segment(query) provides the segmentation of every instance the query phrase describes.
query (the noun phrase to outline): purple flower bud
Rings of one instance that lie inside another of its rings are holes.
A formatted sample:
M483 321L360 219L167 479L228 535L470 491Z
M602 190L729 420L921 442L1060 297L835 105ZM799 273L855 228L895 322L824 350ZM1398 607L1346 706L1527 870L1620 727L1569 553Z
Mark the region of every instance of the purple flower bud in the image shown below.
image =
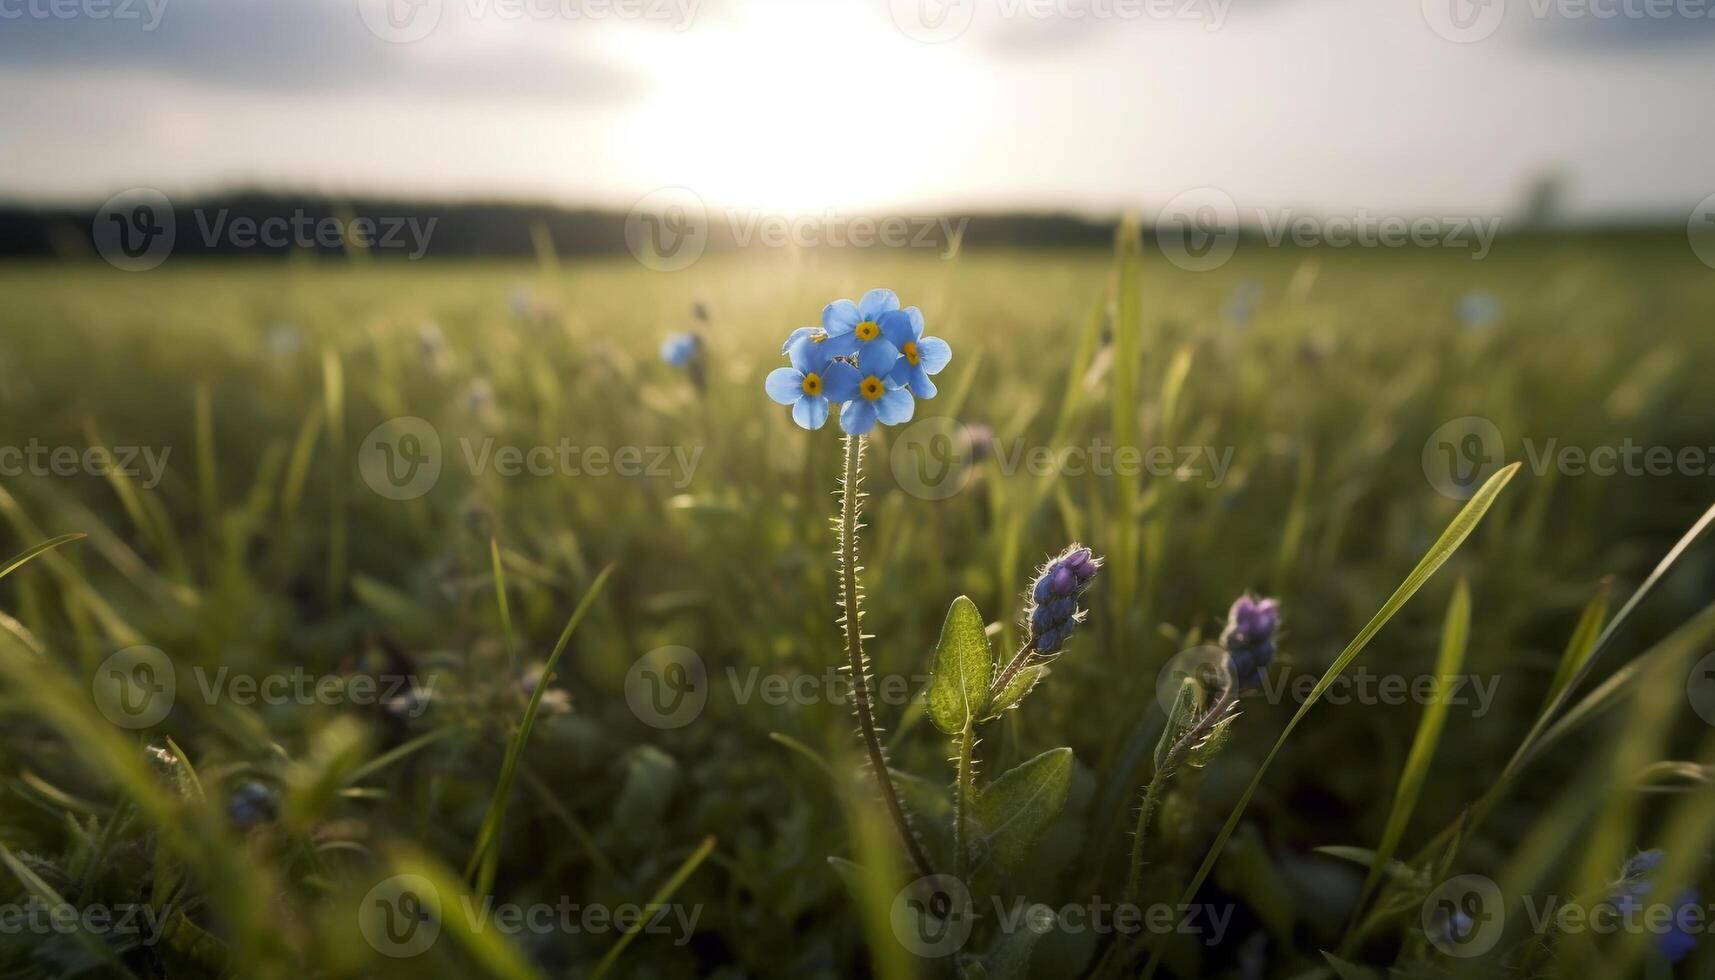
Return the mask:
M1271 598L1261 599L1246 594L1234 602L1230 608L1226 625L1220 637L1220 645L1229 652L1234 682L1241 689L1253 687L1260 683L1262 673L1276 656L1274 636L1280 622L1279 601Z
M1094 577L1101 562L1088 549L1074 544L1048 562L1040 569L1031 589L1032 606L1028 611L1031 647L1040 655L1048 655L1059 650L1086 614L1077 607L1077 601Z

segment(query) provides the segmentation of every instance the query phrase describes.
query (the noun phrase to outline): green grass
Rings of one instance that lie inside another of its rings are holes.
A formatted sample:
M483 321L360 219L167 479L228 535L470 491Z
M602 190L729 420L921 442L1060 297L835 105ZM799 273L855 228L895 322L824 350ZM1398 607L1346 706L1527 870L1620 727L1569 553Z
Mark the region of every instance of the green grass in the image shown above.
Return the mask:
M1662 761L1715 764L1715 738L1686 702L1686 671L1711 648L1715 544L1692 542L1635 608L1625 603L1715 499L1715 478L1538 473L1521 442L1715 448L1707 379L1715 374L1715 278L1677 238L1504 241L1485 262L1438 253L1245 249L1215 273L1176 270L1149 241L1113 252L975 252L953 260L866 253L712 255L673 275L614 259L537 264L174 264L135 276L86 265L0 266L0 446L144 446L171 451L161 475L0 476L0 558L58 544L0 575L0 905L53 894L78 907L148 902L169 926L153 945L89 935L0 934L5 977L581 977L945 973L889 941L899 844L871 792L849 785L862 753L842 699L765 699L746 679L782 676L813 692L844 659L832 556L840 439L801 431L761 391L783 336L833 299L885 284L922 309L956 356L916 415L990 426L1000 449L945 500L920 496L908 429L879 432L865 455L865 647L877 675L921 685L949 601L969 595L1009 656L1031 568L1075 538L1108 557L1086 624L1028 702L988 728L974 761L985 780L1061 745L1076 759L1066 811L995 892L1053 906L1122 894L1139 798L1163 723L1155 677L1172 655L1215 636L1228 602L1248 588L1283 600L1282 660L1313 680L1344 668L1432 676L1438 663L1497 680L1494 709L1249 701L1213 763L1181 772L1157 811L1141 880L1146 902L1191 896L1235 909L1225 943L1159 942L1113 956L1134 976L1154 953L1166 975L1233 973L1242 947L1259 949L1269 974L1468 966L1426 949L1412 879L1478 872L1533 896L1588 891L1640 847L1673 847L1672 881L1703 881L1712 793L1696 778L1643 794L1638 772ZM471 901L695 906L693 936L607 930L514 935L458 920L421 956L392 960L363 939L358 906L372 885L396 873L433 881L444 912ZM1435 544L1462 509L1424 475L1423 444L1443 422L1475 414L1494 422L1519 470L1457 553ZM1223 479L1002 471L1017 448L1110 445L1230 449ZM433 677L427 704L246 704L199 688L219 676ZM881 701L881 735L932 855L947 845L919 782L946 797L954 766L920 706ZM394 416L421 416L440 436L443 472L430 492L405 501L372 492L358 466L367 433ZM172 713L142 731L111 725L90 693L106 658L136 644L163 650L179 677ZM663 447L665 474L505 475L466 464L492 446ZM694 649L707 670L707 704L688 725L660 728L634 706L638 658L667 645ZM1088 932L1001 944L986 920L970 946L998 977L1027 955L1037 976L1061 976L1108 953ZM1644 970L1646 947L1545 943L1514 924L1491 960L1553 972L1598 956ZM656 357L662 334L690 326L693 302L710 309L706 391ZM234 827L226 800L252 780L278 795L277 819ZM1490 328L1462 327L1453 303L1473 288L1495 293L1504 313ZM1228 298L1248 281L1262 297L1245 327L1228 320ZM417 332L432 320L446 349L426 359Z

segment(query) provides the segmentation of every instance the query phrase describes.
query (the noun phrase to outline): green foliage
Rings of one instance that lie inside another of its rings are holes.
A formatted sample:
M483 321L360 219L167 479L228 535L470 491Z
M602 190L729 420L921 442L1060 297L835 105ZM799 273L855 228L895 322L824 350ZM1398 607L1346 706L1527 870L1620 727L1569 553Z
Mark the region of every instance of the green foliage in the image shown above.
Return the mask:
M949 607L934 654L934 667L927 693L930 718L943 733L954 735L968 731L985 713L988 706L989 688L994 668L992 653L985 635L985 624L977 607L968 597L960 596Z

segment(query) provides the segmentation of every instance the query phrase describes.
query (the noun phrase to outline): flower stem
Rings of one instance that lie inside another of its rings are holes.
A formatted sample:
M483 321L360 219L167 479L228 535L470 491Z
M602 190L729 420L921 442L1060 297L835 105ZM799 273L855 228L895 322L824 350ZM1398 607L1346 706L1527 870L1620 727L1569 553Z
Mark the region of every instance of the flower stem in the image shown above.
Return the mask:
M1162 759L1145 790L1139 812L1132 845L1130 867L1124 895L1125 902L1135 904L1139 896L1147 832L1151 818L1169 779L1189 750L1208 734L1211 727L1225 716L1235 700L1235 694L1230 685L1208 710L1176 740Z
M966 877L968 862L968 834L969 812L974 795L974 749L975 735L972 724L967 722L965 728L956 738L959 754L957 761L954 806L953 842L954 850L954 875L962 881Z
M1033 649L1028 639L994 680L989 691L989 698L991 702L1001 694L1019 671L1023 669L1032 658Z
M844 467L840 491L841 504L838 519L838 547L841 617L849 669L852 676L852 700L860 734L883 801L901 837L916 874L920 877L932 874L932 867L899 799L875 719L869 691L868 661L862 645L862 589L859 580L858 547L863 493L861 489L862 458L865 445L863 437L846 435Z

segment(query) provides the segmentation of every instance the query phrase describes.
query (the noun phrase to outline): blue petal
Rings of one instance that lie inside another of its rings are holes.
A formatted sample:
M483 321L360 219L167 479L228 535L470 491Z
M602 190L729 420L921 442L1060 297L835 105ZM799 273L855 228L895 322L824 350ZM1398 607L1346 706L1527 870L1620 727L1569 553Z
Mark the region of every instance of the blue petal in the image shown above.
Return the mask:
M923 315L920 309L914 306L905 309L904 312L910 317L914 337L920 337L924 334L925 324Z
M897 295L892 290L881 288L869 290L856 305L861 319L871 321L878 320L884 313L900 309L900 302Z
M857 351L860 342L852 331L836 335L830 335L818 344L829 358L854 355Z
M858 369L863 376L889 377L899 358L898 350L881 338L863 344L858 353Z
M858 306L849 299L840 299L828 304L824 309L822 315L822 326L831 335L850 333L860 321Z
M907 383L912 394L917 398L926 399L934 398L938 390L926 371L921 365L912 366L908 365L910 373Z
M858 399L847 403L840 416L840 425L845 432L852 435L865 435L874 427L877 417L875 403L862 399Z
M819 327L802 327L793 331L782 345L781 351L782 355L788 354L793 345L800 340L806 337L812 336L821 331Z
M813 431L821 428L827 421L829 414L828 398L821 396L806 396L797 401L793 408L792 415L794 420L800 427Z
M946 341L936 337L925 337L918 340L918 352L922 368L929 374L938 374L950 361L952 354L950 346Z
M792 367L803 373L824 373L831 356L826 349L827 341L818 343L813 336L802 338L790 348L788 353Z
M781 367L771 371L765 380L765 390L770 398L782 405L792 405L803 397L803 372L792 368Z
M902 348L907 343L915 341L917 334L913 332L911 319L905 311L895 310L882 315L878 323L882 334L888 342L897 348Z
M858 397L862 377L856 368L843 362L834 362L829 365L827 370L823 375L823 390L826 397L836 403L844 403Z
M910 392L902 388L890 388L876 403L878 417L886 425L897 425L910 420L914 412L914 400Z

